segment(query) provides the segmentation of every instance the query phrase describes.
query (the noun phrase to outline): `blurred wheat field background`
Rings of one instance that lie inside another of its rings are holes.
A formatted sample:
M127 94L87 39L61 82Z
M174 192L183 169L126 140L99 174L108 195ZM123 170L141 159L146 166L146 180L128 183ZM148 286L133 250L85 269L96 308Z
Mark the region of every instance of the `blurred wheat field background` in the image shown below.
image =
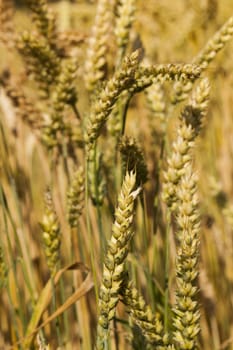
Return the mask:
M229 0L178 1L104 0L92 1L0 0L0 349L113 349L203 349L208 350L233 349L233 62L233 3Z

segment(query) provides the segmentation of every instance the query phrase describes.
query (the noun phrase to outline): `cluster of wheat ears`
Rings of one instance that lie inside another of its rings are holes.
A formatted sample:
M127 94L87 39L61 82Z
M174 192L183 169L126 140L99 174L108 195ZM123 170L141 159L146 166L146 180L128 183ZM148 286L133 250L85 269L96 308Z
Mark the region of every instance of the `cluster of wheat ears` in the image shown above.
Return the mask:
M99 0L85 5L94 13L90 15L92 23L87 30L72 30L69 21L73 6L81 13L84 3L73 5L67 1L61 1L59 14L44 0L26 0L22 10L11 0L0 0L0 13L1 63L0 70L0 136L0 202L1 206L0 231L0 349L144 349L231 349L233 331L232 306L232 240L233 209L227 196L214 176L200 169L199 160L203 154L200 150L201 141L210 136L205 129L209 119L211 75L208 68L233 35L233 17L229 18L194 57L190 63L157 63L146 51L141 34L135 26L135 18L141 16L136 0ZM227 222L224 234L211 240L204 231L212 238L217 226L213 220ZM223 236L226 258L216 248ZM210 197L210 210L204 197L207 192ZM217 311L215 293L221 295ZM218 212L219 219L213 219L214 210ZM200 186L200 174L205 177Z

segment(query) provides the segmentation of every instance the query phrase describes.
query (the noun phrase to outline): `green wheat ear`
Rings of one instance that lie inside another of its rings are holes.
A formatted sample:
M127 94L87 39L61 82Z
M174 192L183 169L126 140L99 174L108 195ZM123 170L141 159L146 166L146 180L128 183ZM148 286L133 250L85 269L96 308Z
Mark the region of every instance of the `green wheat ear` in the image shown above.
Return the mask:
M73 175L67 194L68 221L70 225L71 228L77 227L79 218L82 213L82 211L84 207L84 199L85 185L84 168L81 166Z
M48 266L52 276L56 273L58 265L60 261L60 252L61 236L60 227L53 205L51 193L49 190L45 194L45 212L40 225L42 229L42 239L44 247L44 250Z
M57 78L57 83L53 90L51 98L52 110L51 114L48 119L49 119L43 129L43 133L42 138L48 148L50 148L62 144L64 136L64 132L67 131L67 122L65 121L64 114L68 106L70 107L74 107L78 99L78 97L75 85L75 81L77 68L77 64L75 60L71 60L60 66L61 70L59 75Z
M189 81L193 82L200 77L201 71L200 67L195 64L159 64L155 65L151 65L147 66L142 64L137 70L135 74L135 79L134 83L130 86L129 90L132 94L138 92L142 91L153 84L156 81L162 83L166 81L179 81L184 82L188 80Z
M112 227L112 235L108 243L107 250L105 255L102 282L99 295L99 314L97 330L97 349L100 350L104 349L108 341L109 323L114 318L117 304L119 300L119 294L123 281L125 266L125 262L129 249L129 243L133 236L133 229L134 203L140 191L140 187L135 190L136 178L136 174L132 172L126 174L118 199L118 205L115 212L115 221Z
M147 305L142 296L137 290L129 279L125 273L124 282L121 288L120 293L122 297L122 302L127 306L129 314L133 321L141 330L150 345L156 346L156 349L164 349L163 345L165 339L163 326L159 314L154 315L149 305Z
M91 109L90 115L87 121L86 134L86 139L87 149L90 150L98 137L100 133L101 129L106 122L111 112L113 107L117 101L121 93L126 90L132 85L134 81L134 77L138 63L138 51L134 51L131 55L126 57L123 61L120 68L116 72L112 78L107 82L105 88L103 89L95 103L93 105Z
M103 204L105 195L106 193L106 182L103 171L103 154L100 153L97 148L95 149L91 149L89 153L88 172L89 191L92 201L95 206L100 206Z

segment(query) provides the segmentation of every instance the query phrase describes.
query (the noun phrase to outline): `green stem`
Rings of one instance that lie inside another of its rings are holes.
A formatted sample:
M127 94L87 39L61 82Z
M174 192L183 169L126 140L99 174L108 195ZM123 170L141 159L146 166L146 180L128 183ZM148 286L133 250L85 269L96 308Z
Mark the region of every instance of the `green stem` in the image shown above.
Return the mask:
M169 210L168 208L166 219L166 227L165 246L165 280L164 307L164 330L166 334L168 331L169 311L169 275L170 255L170 246L169 241L170 231L171 219L171 215Z
M140 195L140 202L142 210L142 219L143 227L142 231L143 241L144 251L147 252L149 247L147 235L148 230L147 229L147 219L145 207L145 200L144 195L142 192ZM153 303L152 307L153 311L155 307L153 294L153 285L150 272L149 265L149 256L150 255L146 254L146 264L148 268L146 271L146 275L148 283L148 288L150 299L152 302Z
M51 277L52 293L52 304L53 312L55 312L57 308L56 305L56 293L54 281L53 277ZM59 319L58 316L55 320L55 325L58 341L59 347L62 347L62 338L60 332Z
M6 288L7 290L7 295L9 299L11 316L11 321L12 321L16 336L17 336L18 340L20 340L19 331L18 332L17 315L17 310L15 310L11 296L11 291L10 293L11 286L9 286L9 282L8 280ZM20 341L18 345L19 349L19 350L23 348L22 347L20 343Z
M69 341L69 330L68 317L66 312L63 312L63 316L64 326L65 330L66 338L65 340ZM62 277L59 282L60 286L60 290L59 290L60 292L62 304L64 303L66 299L65 297L65 293L64 282L63 277Z
M101 252L101 261L102 261L105 245L103 228L102 226L101 209L99 201L99 185L98 187L99 178L98 174L99 170L97 167L97 142L95 142L94 147L94 178L95 192L96 202L97 216L97 220L99 236Z
M131 93L130 95L128 95L123 107L122 112L122 122L121 135L123 136L125 132L126 122L127 113L129 106L130 101L132 97Z
M72 104L71 105L72 109L75 115L78 120L81 120L81 116L79 112L75 103L74 103Z
M93 276L95 292L96 298L96 302L98 306L98 286L96 268L96 263L94 255L93 239L91 231L91 222L89 212L89 192L88 173L88 155L86 155L85 160L85 199L86 217L87 231L88 237L90 244L90 251L91 265Z
M68 157L67 146L66 142L63 142L62 145L62 150L63 162L65 173L67 177L68 183L70 183L70 177L68 163Z

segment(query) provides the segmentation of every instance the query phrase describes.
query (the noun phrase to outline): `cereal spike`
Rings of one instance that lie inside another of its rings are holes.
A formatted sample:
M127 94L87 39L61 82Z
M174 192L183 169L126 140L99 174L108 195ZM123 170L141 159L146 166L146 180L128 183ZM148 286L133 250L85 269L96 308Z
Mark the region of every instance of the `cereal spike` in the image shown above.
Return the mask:
M57 39L57 35L56 20L54 14L48 6L47 0L27 0L28 3L30 8L34 15L34 23L35 23L39 33L50 43L53 47Z
M68 219L69 223L72 228L77 226L78 222L78 220L82 212L84 205L84 192L85 188L84 181L84 171L83 167L80 167L74 174L69 188L67 192L67 197L68 215Z
M144 299L133 285L132 281L129 281L128 277L125 277L124 282L120 291L120 293L122 296L122 301L128 308L128 312L134 322L139 327L149 343L156 347L156 349L160 349L159 345L163 345L163 326L159 315L154 315L149 305L146 305ZM160 348L163 349L163 347Z
M161 82L175 80L183 82L187 80L194 81L199 77L201 73L201 69L197 65L193 64L157 64L159 65L140 66L136 73L135 78L135 84L129 89L133 92L137 92L141 91L150 86L156 81L160 81Z
M15 37L13 21L14 9L14 4L12 0L0 0L0 27L1 25L0 32L0 44L2 41L7 48L11 49L14 47L15 41Z
M179 182L185 170L185 167L191 159L191 155L190 153L193 148L195 143L195 139L199 133L203 122L203 119L206 113L209 99L209 84L207 79L202 79L191 97L189 102L181 113L180 120L180 124L177 131L177 139L172 146L172 153L168 160L168 169L164 175L163 198L172 211L177 208L177 195L176 195Z
M51 85L54 85L56 82L61 70L60 64L60 60L55 51L50 47L46 41L26 31L21 36L18 42L18 48L26 62L29 73L33 75L35 79L38 83L41 90L48 97L51 89Z
M173 336L173 340L179 349L188 350L193 350L197 349L197 337L200 330L200 326L199 322L200 316L199 306L196 300L196 296L198 288L196 284L196 280L199 272L198 266L199 248L200 241L199 236L199 230L200 224L197 206L198 206L196 177L192 172L192 167L190 162L185 168L185 172L181 179L179 188L178 189L178 197L179 201L178 214L177 218L179 229L177 233L178 245L176 264L176 276L177 280L176 297L176 303L173 310L174 312L173 323L175 330Z
M96 87L105 76L105 70L107 63L106 56L109 37L109 33L111 28L112 21L113 5L113 1L109 0L99 0L98 3L96 13L95 22L92 30L92 34L89 41L89 47L88 45L86 64L85 68L86 72L85 76L86 86L88 91L93 92Z
M53 207L52 199L50 191L45 192L45 213L41 222L40 225L42 229L42 238L44 246L48 266L52 276L56 273L57 266L60 260L59 253L60 249L61 239L60 227L55 211Z
M217 54L225 45L231 38L233 34L233 16L228 19L228 20L214 35L207 43L203 50L194 58L193 63L200 65L201 69L203 70L207 68L210 62L214 59Z
M214 59L217 54L221 49L225 47L225 45L231 38L233 34L233 17L230 17L228 21L224 24L220 30L216 32L212 38L208 41L204 48L200 52L193 60L193 63L199 65L201 71L204 71ZM192 89L193 83L189 81L182 83L178 81L174 85L174 92L172 98L172 103L177 103L185 100Z
M119 52L118 50L119 57L118 61L119 63L124 55L124 54L129 41L130 29L134 20L134 14L136 6L136 0L121 0L118 5L117 8L117 15L115 31L116 39L118 47Z
M104 345L108 339L108 335L109 323L113 318L115 314L115 309L119 299L119 295L118 295L122 285L126 258L129 250L129 243L133 235L133 230L132 226L134 213L134 202L140 191L140 188L134 189L136 181L136 174L132 172L126 174L118 200L118 205L115 212L115 221L112 227L112 235L109 241L105 258L104 263L102 282L100 289L99 302L99 315L97 331L97 349L100 350L104 349Z
M105 123L114 105L118 99L120 94L131 86L134 81L134 77L135 73L138 63L138 51L135 51L129 56L125 58L120 68L114 75L107 83L105 87L101 93L98 99L94 104L91 110L89 118L87 122L86 135L86 142L89 148L90 148L99 135L102 127Z

